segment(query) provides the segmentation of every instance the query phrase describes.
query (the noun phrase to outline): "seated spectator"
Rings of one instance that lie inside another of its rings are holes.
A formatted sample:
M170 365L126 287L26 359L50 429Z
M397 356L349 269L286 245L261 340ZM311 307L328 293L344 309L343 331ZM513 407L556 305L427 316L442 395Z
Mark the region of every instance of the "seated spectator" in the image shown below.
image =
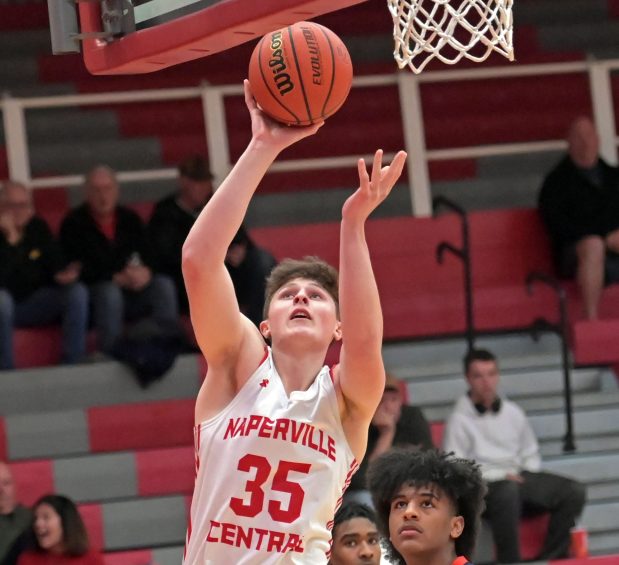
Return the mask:
M86 288L78 282L79 270L75 264L64 266L60 248L44 220L36 216L30 190L21 183L9 181L0 186L0 369L14 369L13 340L13 328L42 326L62 322L62 362L76 363L85 357L88 317L88 296Z
M36 542L36 549L22 553L18 560L17 565L104 565L103 557L96 551L91 549L86 528L75 504L69 498L59 495L45 495L34 504L34 522L33 529Z
M240 309L257 327L267 314L263 313L267 278L273 268L277 263L274 257L266 250L257 246L250 237L242 224L240 228L234 237L228 249L225 260L225 264L233 283L235 292Z
M379 565L381 558L381 546L374 513L369 507L356 503L342 505L335 515L332 531L332 539L331 554L328 565Z
M164 198L156 204L153 214L149 223L149 237L153 247L155 266L156 270L171 277L176 286L180 312L188 314L188 301L181 269L181 253L183 244L196 218L213 193L212 176L205 159L197 155L188 158L181 162L178 167L179 176L177 192Z
M94 325L97 330L100 350L108 354L114 350L114 344L121 334L124 320L135 321L150 316L155 320L164 324L176 324L178 317L178 307L174 284L168 276L154 273L152 267L152 254L145 228L137 214L126 207L119 205L119 187L114 171L106 166L97 166L87 173L84 186L86 202L70 212L61 225L61 241L66 254L70 260L79 263L82 281L90 287Z
M446 426L444 441L445 451L452 451L458 456L476 460L480 464L482 474L488 485L485 517L489 522L493 535L499 564L520 562L519 536L519 523L521 514L550 513L550 520L543 547L537 559L543 560L567 558L570 544L570 531L582 511L585 501L585 487L577 481L540 470L541 462L537 440L523 410L508 399L498 395L499 371L496 358L487 350L471 350L464 359L464 368L469 391L458 400Z
M619 169L608 164L599 156L599 139L593 123L588 117L580 117L571 124L568 136L568 153L546 177L539 195L539 209L552 240L559 272L561 276L570 278L575 276L583 299L584 314L587 319L598 318L598 305L605 282L619 282Z
M433 449L432 437L429 425L420 408L405 404L402 394L402 383L392 375L387 374L383 396L369 427L366 455L357 472L353 477L345 496L345 501L356 501L371 506L372 502L366 483L366 474L369 463L394 446L403 447L413 447L419 449Z
M395 565L470 565L467 559L473 552L479 528L485 488L479 469L472 461L459 459L435 450L422 451L409 449L395 448L379 457L371 463L368 473L368 483L377 512L379 528L386 541L388 559Z
M27 544L27 539L32 523L32 512L17 502L15 483L11 470L7 464L0 460L0 564L5 565L15 565L18 557Z

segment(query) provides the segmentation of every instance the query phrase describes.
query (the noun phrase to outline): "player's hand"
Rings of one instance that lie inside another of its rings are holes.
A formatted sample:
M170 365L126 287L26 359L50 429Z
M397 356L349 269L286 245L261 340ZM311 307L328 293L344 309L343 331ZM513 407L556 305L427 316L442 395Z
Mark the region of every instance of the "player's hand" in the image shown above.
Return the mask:
M399 151L388 166L382 166L383 151L379 149L375 152L371 175L368 174L364 159L358 159L358 169L360 184L359 188L346 200L342 212L343 217L363 221L384 201L391 191L401 174L407 155L404 151Z
M272 119L259 109L252 93L249 81L245 78L244 85L245 102L250 113L252 128L252 139L263 145L277 150L278 152L304 138L315 134L324 123L324 121L308 126L288 126Z

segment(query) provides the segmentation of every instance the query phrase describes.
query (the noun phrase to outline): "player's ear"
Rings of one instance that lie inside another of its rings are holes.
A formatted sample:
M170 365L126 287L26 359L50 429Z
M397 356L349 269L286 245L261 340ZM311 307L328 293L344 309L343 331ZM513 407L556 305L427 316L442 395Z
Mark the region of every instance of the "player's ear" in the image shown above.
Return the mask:
M450 535L452 539L456 539L460 537L464 529L465 523L463 516L453 516L451 523L451 528Z
M263 320L259 325L259 329L263 337L267 340L269 340L271 336L270 332L270 328L268 320Z
M338 321L336 321L336 326L334 330L333 337L333 341L340 341L342 338L342 332L341 323L338 319Z

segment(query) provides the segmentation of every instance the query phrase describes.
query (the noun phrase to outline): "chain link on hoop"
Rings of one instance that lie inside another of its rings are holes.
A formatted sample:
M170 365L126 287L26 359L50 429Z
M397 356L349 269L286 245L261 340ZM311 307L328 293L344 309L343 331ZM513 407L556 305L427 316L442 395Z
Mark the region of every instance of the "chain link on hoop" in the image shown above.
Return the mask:
M394 24L393 32L395 43L394 56L400 69L408 66L417 74L435 57L447 64L454 64L464 57L476 62L484 61L494 50L510 60L514 59L512 36L513 24L512 8L513 0L387 0Z

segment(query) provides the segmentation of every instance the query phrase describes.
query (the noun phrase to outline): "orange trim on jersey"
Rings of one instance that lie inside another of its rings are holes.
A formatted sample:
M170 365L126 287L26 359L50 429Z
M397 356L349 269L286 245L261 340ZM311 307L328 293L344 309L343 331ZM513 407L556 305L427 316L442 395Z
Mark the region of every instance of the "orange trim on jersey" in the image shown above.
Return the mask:
M468 560L468 559L462 556L458 556L454 561L452 565L472 565Z

